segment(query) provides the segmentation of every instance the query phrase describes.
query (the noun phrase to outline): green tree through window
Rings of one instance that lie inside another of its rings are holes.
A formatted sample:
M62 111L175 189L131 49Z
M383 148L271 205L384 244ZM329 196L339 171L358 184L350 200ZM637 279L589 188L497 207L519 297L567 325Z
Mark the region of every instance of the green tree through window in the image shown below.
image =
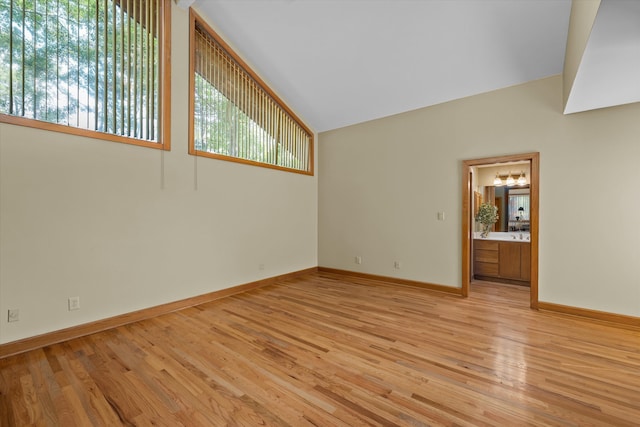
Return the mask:
M191 35L191 113L193 118L189 144L190 153L210 157L313 175L313 138L311 132L284 104L213 31L192 12Z
M161 77L162 67L161 54L163 27L163 0L0 0L0 114L62 125L152 142L159 142L162 132Z

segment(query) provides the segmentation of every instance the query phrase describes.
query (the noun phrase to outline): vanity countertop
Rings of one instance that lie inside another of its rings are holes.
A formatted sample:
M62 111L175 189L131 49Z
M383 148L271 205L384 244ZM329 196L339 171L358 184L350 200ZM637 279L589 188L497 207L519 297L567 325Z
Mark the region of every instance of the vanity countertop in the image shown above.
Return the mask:
M474 239L481 240L487 240L508 241L517 242L530 243L530 232L490 232L486 238L481 237L481 232L474 232Z

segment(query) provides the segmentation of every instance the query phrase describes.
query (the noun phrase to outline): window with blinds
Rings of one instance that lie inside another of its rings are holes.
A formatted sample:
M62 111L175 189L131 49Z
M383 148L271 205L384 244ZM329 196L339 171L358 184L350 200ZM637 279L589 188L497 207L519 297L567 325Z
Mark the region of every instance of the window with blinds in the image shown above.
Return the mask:
M193 154L313 175L313 137L311 132L236 54L227 46L225 42L192 11L191 16L191 118L189 150Z
M117 141L168 149L169 144L166 132L168 105L164 105L169 96L164 74L168 69L167 56L170 0L0 0L0 121Z

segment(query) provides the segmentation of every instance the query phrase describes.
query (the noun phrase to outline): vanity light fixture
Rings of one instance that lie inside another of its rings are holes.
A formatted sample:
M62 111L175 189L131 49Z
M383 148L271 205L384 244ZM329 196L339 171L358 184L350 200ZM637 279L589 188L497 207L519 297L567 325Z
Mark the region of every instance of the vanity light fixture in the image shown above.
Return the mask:
M516 180L512 175L510 171L508 174L503 174L497 173L493 181L493 185L497 187L504 186L509 186L509 187L517 185L520 186L527 186L526 174L522 170L520 174Z
M512 177L510 171L509 174L507 178L506 183L507 186L511 186L515 185L516 180Z

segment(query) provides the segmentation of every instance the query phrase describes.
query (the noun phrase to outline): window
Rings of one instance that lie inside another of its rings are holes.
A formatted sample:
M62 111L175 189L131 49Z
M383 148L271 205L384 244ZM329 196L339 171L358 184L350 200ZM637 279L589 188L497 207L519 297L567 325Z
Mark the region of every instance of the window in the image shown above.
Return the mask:
M530 209L530 190L528 189L510 189L508 193L508 222L510 231L529 231Z
M170 0L0 0L0 121L5 122L151 147L169 149L169 118L168 49Z
M313 175L313 134L261 80L226 44L221 38L192 11L191 16L191 86L189 150L190 154L233 161L306 174Z

